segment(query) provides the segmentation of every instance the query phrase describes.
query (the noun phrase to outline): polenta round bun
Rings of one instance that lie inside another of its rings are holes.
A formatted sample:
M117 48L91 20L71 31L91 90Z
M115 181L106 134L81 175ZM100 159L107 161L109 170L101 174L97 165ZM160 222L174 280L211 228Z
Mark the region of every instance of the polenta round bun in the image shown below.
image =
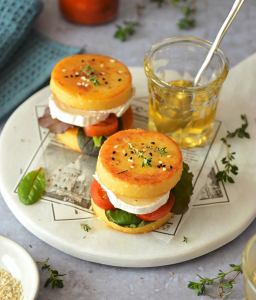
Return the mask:
M112 109L125 103L131 95L131 90L132 77L127 67L120 62L110 57L93 54L78 54L65 58L58 63L54 68L51 75L50 87L53 94L56 96L58 100L71 107L82 110L95 111ZM96 70L89 76L93 77L97 75L98 81L101 85L95 85L85 77L84 78L85 72L91 71L86 67L88 65Z
M164 225L171 217L173 215L172 213L168 213L167 215L160 219L144 226L135 228L129 228L123 227L115 223L109 221L106 216L105 211L105 210L97 206L94 202L92 198L91 197L91 202L93 210L100 220L102 220L105 224L114 229L120 231L124 233L133 234L139 234L148 233L157 229Z
M182 154L177 144L167 136L161 133L147 131L140 129L132 129L117 132L113 135L102 145L97 162L96 171L100 182L114 193L128 197L137 198L142 198L160 195L169 191L178 183L182 174L183 166ZM144 159L139 156L139 152L134 153L134 149L129 147L129 142L137 149L144 152L143 156L146 158L152 158L151 162L151 166L142 166ZM162 148L166 153L161 155L160 153Z
M79 127L75 126L74 128L70 128L66 130L66 132L59 134L56 135L57 137L61 142L63 144L73 150L78 152L82 153L82 152L78 144L77 138ZM124 130L132 128L134 119L133 111L132 110L130 106L125 113L120 117L122 121L123 128Z

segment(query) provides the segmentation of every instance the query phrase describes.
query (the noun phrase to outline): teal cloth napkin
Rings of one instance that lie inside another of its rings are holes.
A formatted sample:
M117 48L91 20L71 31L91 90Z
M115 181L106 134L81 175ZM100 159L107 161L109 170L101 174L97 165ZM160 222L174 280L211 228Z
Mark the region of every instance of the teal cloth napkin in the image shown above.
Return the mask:
M48 39L31 28L35 20L42 8L42 3L38 0L0 0L0 122L20 104L30 96L46 84L49 80L51 72L56 63L68 56L82 52L82 48L69 47L61 45Z

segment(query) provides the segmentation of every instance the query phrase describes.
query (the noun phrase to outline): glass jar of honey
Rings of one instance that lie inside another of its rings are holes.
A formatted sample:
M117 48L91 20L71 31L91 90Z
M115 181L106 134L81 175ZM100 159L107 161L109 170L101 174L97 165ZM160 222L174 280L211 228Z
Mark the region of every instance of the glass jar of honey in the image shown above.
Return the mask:
M107 22L114 18L118 10L119 0L59 0L59 4L60 10L63 16L68 20L75 23L89 25L95 25Z
M149 93L149 130L163 133L169 136L181 147L192 147L206 144L210 139L214 123L220 91L223 83L228 75L229 67L228 61L222 50L218 49L208 67L203 74L198 86L194 87L192 85L193 81L205 58L212 44L205 40L189 37L178 37L164 40L151 47L151 49L146 53L144 61L144 68L148 79Z

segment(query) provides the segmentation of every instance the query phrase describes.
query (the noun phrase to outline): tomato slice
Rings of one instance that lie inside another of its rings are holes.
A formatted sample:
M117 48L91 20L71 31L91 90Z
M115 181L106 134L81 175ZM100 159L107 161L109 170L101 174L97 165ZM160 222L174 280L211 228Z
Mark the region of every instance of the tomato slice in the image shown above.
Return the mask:
M109 136L117 132L118 128L118 119L115 114L111 113L108 118L104 121L102 121L99 123L95 125L92 125L84 127L83 128L85 134L90 137L99 136Z
M169 213L172 208L174 204L175 198L175 197L171 190L170 193L170 195L168 201L163 205L155 211L151 213L147 214L139 215L138 213L137 216L143 220L148 221L155 221L162 218Z
M118 209L114 207L112 203L111 203L105 190L103 190L101 186L96 179L93 179L90 192L94 202L97 206L105 210L114 210Z

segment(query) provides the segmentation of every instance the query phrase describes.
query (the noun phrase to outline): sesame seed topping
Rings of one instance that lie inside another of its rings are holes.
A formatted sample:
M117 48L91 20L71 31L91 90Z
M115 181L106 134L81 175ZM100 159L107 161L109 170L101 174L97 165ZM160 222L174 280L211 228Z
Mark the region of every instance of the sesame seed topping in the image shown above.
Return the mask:
M160 165L157 165L157 168L160 168Z
M166 167L166 165L163 165L163 167Z
M172 166L170 164L170 169L172 169Z
M108 84L108 82L105 82L105 84Z
M73 77L72 73L70 76L71 77Z
M125 155L125 150L123 150L122 151Z
M78 82L77 85L81 86L80 85L82 84Z
M114 148L117 148L118 146L119 145L115 145Z
M100 64L100 67L104 67L104 64Z
M152 153L150 151L149 155L152 156Z
M135 152L131 151L130 150L131 154L135 154L133 153Z
M113 156L112 158L113 162L115 160Z
M117 151L113 151L113 154L117 153L115 152Z
M143 151L146 151L148 149L143 149Z
M127 156L127 153L124 155Z
M102 78L102 80L105 80L105 78Z
M110 62L113 63L116 61L114 59L110 59Z
M159 162L160 165L162 163L160 159Z
M130 168L134 168L135 167L131 165Z
M171 155L167 155L168 158L172 156Z
M155 142L151 142L151 144L155 144Z
M95 59L92 59L92 61L95 61Z
M90 86L89 85L88 83L83 85L86 87Z
M66 69L63 69L62 72L66 72Z
M166 168L161 169L164 171L166 171Z
M118 81L121 81L121 79L118 79Z
M83 62L84 62L84 60L80 61Z
M65 78L68 78L70 76L65 76Z
M132 157L129 158L132 160Z
M78 77L80 75L75 75L75 77Z
M123 71L118 71L119 74L123 73Z
M79 75L79 72L76 72L76 75Z
M87 80L85 76L82 76L81 79L85 81L86 80Z
M100 75L105 75L105 73L103 72L101 72Z
M81 85L85 85L84 81L83 83L82 81Z

